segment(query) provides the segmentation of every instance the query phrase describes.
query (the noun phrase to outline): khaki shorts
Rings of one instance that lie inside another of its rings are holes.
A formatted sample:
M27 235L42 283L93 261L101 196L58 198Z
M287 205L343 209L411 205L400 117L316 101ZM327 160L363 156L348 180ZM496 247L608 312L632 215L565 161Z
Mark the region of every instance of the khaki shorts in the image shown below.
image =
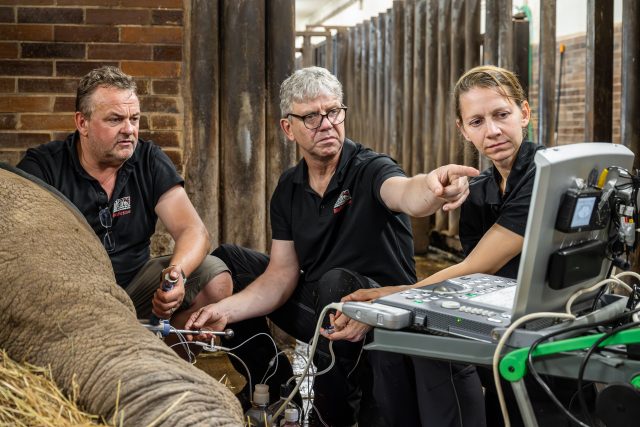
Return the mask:
M155 292L160 287L162 270L168 266L172 256L163 256L149 260L137 274L125 290L133 301L138 319L147 319L150 317L152 308L152 299ZM216 257L207 255L198 268L187 277L185 297L177 312L187 309L200 291L212 278L221 273L229 270L225 263Z

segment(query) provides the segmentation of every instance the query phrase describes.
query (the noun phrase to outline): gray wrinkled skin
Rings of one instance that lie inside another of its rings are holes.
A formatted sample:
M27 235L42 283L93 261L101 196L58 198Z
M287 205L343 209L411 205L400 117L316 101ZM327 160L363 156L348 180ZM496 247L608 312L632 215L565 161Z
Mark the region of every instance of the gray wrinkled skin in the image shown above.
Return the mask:
M34 183L0 168L0 347L6 349L10 358L42 366L50 365L56 383L63 391L70 392L73 378L78 384L79 404L88 411L110 420L115 413L119 381L118 419L122 413L125 426L146 426L168 411L157 426L242 426L242 414L239 403L228 389L213 378L182 360L162 342L139 324L129 297L116 283L109 259L98 238L77 211L71 208L57 196ZM187 392L180 404L168 409Z

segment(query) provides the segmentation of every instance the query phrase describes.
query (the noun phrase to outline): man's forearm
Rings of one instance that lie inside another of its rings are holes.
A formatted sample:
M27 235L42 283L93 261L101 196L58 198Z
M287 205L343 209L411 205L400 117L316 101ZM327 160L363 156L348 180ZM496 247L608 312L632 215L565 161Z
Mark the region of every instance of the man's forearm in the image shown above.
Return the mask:
M184 274L188 277L192 272L196 270L210 250L210 242L208 234L206 230L194 229L188 229L183 232L175 241L174 251L172 256L170 264L180 266Z
M414 217L422 217L431 215L441 208L445 201L435 196L428 186L426 174L420 174L409 178L405 185L405 188L402 194L402 203L404 212Z
M282 274L278 279L277 275L266 272L260 276L246 288L240 292L222 300L216 304L216 309L227 317L229 323L233 323L244 320L269 314L285 303L289 298L293 292L297 283L297 277L284 278L288 275Z

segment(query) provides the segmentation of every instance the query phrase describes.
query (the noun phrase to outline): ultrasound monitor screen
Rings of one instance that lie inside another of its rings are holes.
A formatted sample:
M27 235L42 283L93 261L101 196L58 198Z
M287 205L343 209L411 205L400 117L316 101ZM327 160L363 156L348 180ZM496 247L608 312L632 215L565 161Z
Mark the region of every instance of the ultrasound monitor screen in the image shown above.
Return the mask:
M571 227L575 228L589 225L592 213L595 206L596 197L589 197L585 198L581 198L577 200L576 206L573 217L571 223Z

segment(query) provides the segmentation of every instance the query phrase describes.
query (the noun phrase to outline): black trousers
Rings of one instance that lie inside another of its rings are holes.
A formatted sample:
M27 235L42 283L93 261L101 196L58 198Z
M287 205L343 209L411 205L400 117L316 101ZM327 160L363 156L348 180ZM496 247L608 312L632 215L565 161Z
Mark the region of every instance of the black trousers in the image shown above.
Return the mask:
M335 365L330 371L314 379L314 404L325 422L331 426L350 426L356 423L366 427L387 426L484 426L484 405L480 383L475 368L387 352L363 351L363 342L356 343L342 341L332 344L336 356ZM324 274L318 282L307 282L302 277L289 301L266 317L287 333L299 340L308 343L313 336L318 317L325 306L358 289L380 286L371 279L346 269L333 269ZM212 253L229 267L234 281L234 293L242 290L266 269L270 257L252 250L232 245L222 245ZM268 363L274 356L273 346L266 337L257 337L233 351L248 365L254 383L261 380L269 369ZM224 344L232 348L259 332L270 333L265 318L255 318L229 325L235 332L234 338ZM279 386L292 376L292 369L286 357L282 356L278 360L278 370L268 381L272 402L278 398ZM315 364L320 371L328 366L331 360L327 340L321 337L314 358ZM242 365L231 358L238 371L244 373Z

